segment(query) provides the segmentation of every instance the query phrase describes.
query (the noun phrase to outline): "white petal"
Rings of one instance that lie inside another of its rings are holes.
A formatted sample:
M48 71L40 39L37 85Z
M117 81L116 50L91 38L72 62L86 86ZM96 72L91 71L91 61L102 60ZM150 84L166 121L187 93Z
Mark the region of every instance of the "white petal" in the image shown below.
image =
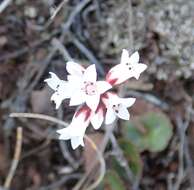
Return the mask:
M122 106L119 108L119 112L115 114L120 118L125 120L129 120L129 118L130 116L128 111L126 107Z
M60 105L63 100L71 97L72 94L72 90L74 90L70 87L73 87L66 82L65 81L61 81L57 87L56 93L55 91L51 97L51 101L54 101L56 105L56 109L58 109Z
M72 93L72 85L68 85L70 84L66 81L60 80L57 76L57 75L51 72L50 71L51 77L51 78L46 79L45 82L47 82L48 85L54 90L55 90L54 94L51 96L51 100L55 102L56 106L56 109L58 109L62 101L67 98L71 98L70 97Z
M94 64L92 65L90 65L85 71L84 75L83 80L89 82L94 82L95 83L97 79L97 77L96 68Z
M56 107L56 109L58 109L64 99L62 96L61 96L56 92L52 94L54 95L51 96L51 101L53 101L55 103Z
M61 79L61 82L58 87L56 91L57 92L65 99L66 98L70 98L71 94L72 96L72 89L73 91L72 86L69 82L63 81Z
M66 128L63 128L56 131L59 135L60 134L64 133Z
M84 146L84 144L83 137L74 137L72 138L71 139L71 145L73 149L76 149L79 145Z
M111 107L111 109L113 105L116 105L121 103L120 100L120 98L114 93L110 92L106 92L106 97L103 97L102 95L102 99L101 99L104 104L106 107L107 108Z
M70 126L67 127L56 131L59 135L60 133L59 139L62 140L68 140L72 138L71 134L70 133L70 127L69 129Z
M139 53L137 51L130 56L128 61L130 62L128 63L137 64L139 61Z
M120 102L124 105L122 106L129 107L130 107L135 103L136 99L137 98L120 98Z
M106 81L113 85L115 85L120 84L124 82L130 78L135 77L137 80L139 77L140 73L144 71L147 67L146 65L142 64L138 64L139 60L139 53L137 52L133 53L129 58L128 51L125 49L124 48L122 54L121 59L121 63L113 67L109 72L106 77ZM131 65L129 65L125 64L127 63ZM142 66L143 65L145 66Z
M88 127L90 119L89 121L89 118L86 122L85 120L86 116L85 114L87 113L85 111L82 115L82 113L78 116L73 118L73 120L70 127L72 128L70 128L70 132L69 132L71 137L76 137L74 136L80 137L82 136L83 137L85 133L87 127Z
M108 97L109 105L113 106L114 105L120 104L121 103L120 100L121 98L118 97L117 94L113 93L108 93Z
M104 119L103 110L104 109L100 109L96 112L98 113L94 113L91 118L91 123L93 126L95 130L96 128L96 130L100 128L102 124Z
M105 118L105 122L106 124L110 124L113 123L116 118L116 115L112 108L108 108L106 114Z
M124 70L125 67L122 66L125 64L118 64L111 68L112 69L108 72L112 73L116 73L117 72L117 75L116 77L118 77L123 73L118 73L118 72L122 72L120 71ZM113 78L112 75L111 78Z
M133 68L134 66L133 70L134 74L133 74L136 79L138 80L141 73L147 69L147 65L139 63L139 64L134 65Z
M71 97L75 92L76 91L78 91L76 90L81 89L82 85L83 87L82 77L80 77L73 75L69 75L67 76L68 82L68 91L72 92L71 93Z
M112 88L112 87L108 82L104 81L97 81L96 83L97 87L97 92L98 90L99 94L102 94L108 90Z
M129 70L127 69L129 68L123 68L126 70L123 70L123 71L118 80L117 79L117 84L120 84L126 81L134 76L133 74L134 73Z
M82 81L82 77L81 76L73 75L67 75L67 78L68 82L72 84L72 85L76 85L77 86L81 85Z
M54 90L56 90L58 85L62 82L61 81L55 73L49 72L49 73L51 76L52 77L44 80L49 86L51 88Z
M121 59L120 63L122 64L125 64L129 62L129 54L128 50L124 49L122 50Z
M59 139L64 140L71 140L71 144L73 149L77 148L80 145L84 146L84 143L83 138L85 134L86 128L88 127L90 120L91 115L89 115L89 117L86 121L86 115L88 118L88 112L86 112L90 109L86 106L81 108L75 113L71 123L68 127L58 130L57 131L58 134L60 134Z
M57 131L58 134L60 134L60 137L58 138L65 140L71 139L73 137L81 137L81 136L83 137L85 133L86 129L89 124L89 120L86 121L85 119L86 117L86 111L82 111L84 112L80 112L78 116L77 113L77 111L75 114L70 125L68 127L58 130Z
M95 112L98 106L100 99L100 95L98 94L94 95L86 95L85 100L87 105L91 110Z
M82 76L85 70L82 66L75 62L71 61L70 61L66 63L66 68L69 74L78 76Z
M132 77L133 77L133 76L126 65L124 64L119 64L115 66L108 72L110 73L108 77L106 78L107 82L109 82L111 85L113 80L114 82L113 81L114 85L122 83Z
M111 74L108 79L107 81L110 83L111 83L110 81L114 79L117 79L115 83L113 84L120 84L124 82L130 78L135 77L137 79L138 79L140 75L140 74L148 67L144 64L136 63L138 64L132 64L132 69L129 70L129 67L127 65L123 64L119 64L112 68L111 70Z
M72 106L79 105L85 102L86 100L85 93L81 91L83 90L79 89L75 91L72 95L70 100L70 104L68 105Z

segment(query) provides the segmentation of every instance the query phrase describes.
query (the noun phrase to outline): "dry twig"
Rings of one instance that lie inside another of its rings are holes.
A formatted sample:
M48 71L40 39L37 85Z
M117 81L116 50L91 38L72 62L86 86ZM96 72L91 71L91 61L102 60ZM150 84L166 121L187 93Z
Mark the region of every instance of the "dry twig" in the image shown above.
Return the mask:
M69 124L56 118L46 115L42 114L30 113L12 113L11 112L10 117L15 118L20 117L27 118L31 118L45 120L55 123L56 123L65 127L67 127Z
M84 0L80 2L71 13L67 21L63 26L64 31L67 31L70 27L74 21L75 18L85 6L91 2L93 0Z
M74 60L73 59L70 55L65 46L63 45L61 41L60 41L56 38L54 38L51 43L52 43L53 47L58 50L59 50L59 51L63 56L66 60L70 61Z
M18 165L20 158L22 146L22 139L23 135L22 131L22 127L18 127L17 130L16 142L15 151L11 167L5 181L4 186L5 189L9 189L12 180Z
M50 190L57 189L61 186L67 182L72 179L79 179L81 176L82 175L78 173L76 174L66 175L62 177L62 178L47 186L41 187L40 186L39 190Z
M177 115L176 119L176 123L178 130L180 140L178 156L179 158L179 165L177 177L175 182L173 186L173 190L179 190L180 186L181 185L183 180L185 176L185 168L184 164L185 158L188 159L189 154L188 147L184 147L189 145L186 142L186 131L189 125L191 117L191 109L189 106L187 110L186 117L187 117L185 122L183 122L183 120L180 115ZM191 185L193 184L192 179L191 184ZM185 152L186 150L186 154L185 156ZM188 162L187 163L188 165Z
M0 15L9 5L10 3L11 5L12 0L5 0L1 2L0 7Z
M71 35L72 41L75 45L88 59L91 63L96 65L96 68L98 72L101 76L104 76L105 74L103 67L102 68L101 64L90 50L80 41L72 34Z
M50 18L47 24L45 25L48 26L52 23L52 22L56 16L62 8L67 2L69 0L63 0L58 6L53 13Z

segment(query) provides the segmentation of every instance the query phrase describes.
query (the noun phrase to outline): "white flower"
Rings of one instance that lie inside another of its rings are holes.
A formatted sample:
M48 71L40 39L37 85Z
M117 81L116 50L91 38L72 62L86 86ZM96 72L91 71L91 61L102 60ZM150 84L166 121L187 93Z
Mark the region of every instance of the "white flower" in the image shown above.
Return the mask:
M82 77L85 70L83 67L76 63L72 61L68 61L70 62L67 62L66 67L67 71L71 74L71 77L67 76L70 78L73 77L75 78L76 76L76 82L75 84L74 80L67 80L69 81L60 80L58 76L55 74L51 72L49 72L51 76L52 77L44 80L55 92L51 97L51 100L55 102L56 106L56 109L58 109L63 100L71 97L72 94L76 88L77 84L78 85L77 81L80 81L81 76Z
M83 140L85 133L87 127L88 127L90 120L91 115L91 111L88 107L84 106L75 113L71 123L68 127L58 130L56 132L60 134L59 139L62 140L71 140L71 144L73 149L77 148L79 145L84 146L84 142Z
M145 64L139 63L139 53L137 52L133 53L130 57L129 55L129 52L125 49L124 48L122 52L120 64L117 65L112 68L108 73L106 77L106 82L107 80L110 84L115 85L122 83L128 79L134 77L137 79L139 79L140 74L148 67Z
M90 107L92 111L95 111L99 103L100 97L100 95L107 91L108 90L112 87L108 82L104 81L96 81L97 79L97 75L95 65L92 65L85 69L81 66L78 64L74 62L67 62L66 68L70 75L67 76L68 80L69 81L64 81L59 79L56 74L50 72L51 76L51 78L46 79L45 82L55 91L51 98L51 100L55 102L56 106L56 109L58 109L61 103L64 99L70 98L70 106L79 105L86 102L89 108Z
M51 97L51 100L55 102L56 106L56 109L58 109L62 101L67 98L70 98L72 92L70 92L69 88L70 86L67 81L61 80L57 77L57 75L51 72L49 72L51 76L52 77L44 80L49 86L51 88L55 91Z
M58 130L56 132L60 134L59 139L62 140L71 140L71 144L73 149L77 148L79 145L84 146L84 142L83 140L85 133L86 129L88 126L90 122L91 122L94 128L95 129L99 129L103 122L105 117L105 105L101 104L100 104L95 112L92 112L90 108L84 105L75 113L71 123L68 127Z
M117 116L122 119L129 120L130 115L127 108L133 105L135 101L135 98L122 98L118 97L115 93L107 92L106 91L112 88L112 85L120 84L121 83L132 77L139 79L140 74L148 67L144 64L139 63L139 55L137 51L129 57L129 54L127 50L123 49L121 58L121 62L110 70L106 77L106 81L97 81L97 76L96 69L95 65L91 65L85 69L85 68L74 62L73 61L67 62L66 67L67 71L69 74L67 77L67 81L62 80L54 73L50 72L51 77L44 81L55 91L51 97L51 99L56 103L56 109L58 109L60 105L63 100L69 98L70 100L70 106L79 105L85 103L79 110L75 112L72 121L68 127L56 131L60 134L59 139L64 140L70 140L73 149L77 148L79 145L84 146L84 141L83 139L87 128L90 123L93 125L94 129L99 129L105 119L105 124L111 124L115 120Z
M113 123L117 116L122 119L127 120L129 120L130 116L129 112L128 112L127 108L132 106L135 102L136 99L134 98L121 98L119 97L115 94L111 93L107 93L107 97L105 98L103 98L103 100L107 108L107 110L105 118L105 122L106 124L110 124Z
M70 106L73 106L81 104L85 102L86 102L87 106L93 111L95 111L99 103L100 99L100 95L107 91L108 90L112 87L108 82L104 81L97 81L97 75L95 65L91 65L84 71L83 75L69 75L68 78L69 82L75 86L76 88L73 93L70 100Z

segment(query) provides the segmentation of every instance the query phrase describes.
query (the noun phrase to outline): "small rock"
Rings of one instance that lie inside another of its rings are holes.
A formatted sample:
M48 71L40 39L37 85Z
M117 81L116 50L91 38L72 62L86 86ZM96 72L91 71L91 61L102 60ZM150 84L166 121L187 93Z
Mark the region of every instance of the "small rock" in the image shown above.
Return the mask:
M0 47L2 47L6 44L8 40L7 40L6 36L0 36Z
M29 17L31 18L35 18L37 15L37 9L35 7L29 6L25 8L24 14Z

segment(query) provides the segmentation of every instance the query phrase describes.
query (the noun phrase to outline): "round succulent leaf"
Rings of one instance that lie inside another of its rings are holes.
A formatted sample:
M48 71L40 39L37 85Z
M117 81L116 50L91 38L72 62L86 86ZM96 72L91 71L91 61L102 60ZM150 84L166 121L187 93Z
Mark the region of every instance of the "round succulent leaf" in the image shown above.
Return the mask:
M136 119L134 119L128 122L125 122L123 129L123 133L125 138L128 139L138 147L139 151L141 151L148 150L152 152L156 152L164 150L168 144L169 141L172 135L172 130L173 128L171 122L167 116L161 112L149 112L141 116L136 117Z
M171 123L169 119L165 114L161 113L157 113L151 112L153 113L148 113L141 118L142 122L143 123L145 128L148 131L146 136L144 136L144 139L146 139L147 145L148 150L149 150L152 152L156 152L164 150L168 144L170 139L172 135L172 130L173 128Z
M146 148L147 150L147 143L145 138L144 140L144 135L141 130L138 130L140 129L136 127L139 126L139 120L140 122L139 118L135 119L129 121L123 122L122 132L125 139L130 141L135 145L136 145L137 148L139 152L141 152L145 150Z

